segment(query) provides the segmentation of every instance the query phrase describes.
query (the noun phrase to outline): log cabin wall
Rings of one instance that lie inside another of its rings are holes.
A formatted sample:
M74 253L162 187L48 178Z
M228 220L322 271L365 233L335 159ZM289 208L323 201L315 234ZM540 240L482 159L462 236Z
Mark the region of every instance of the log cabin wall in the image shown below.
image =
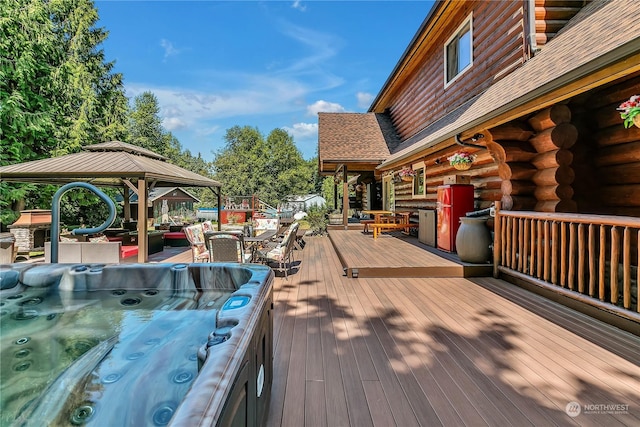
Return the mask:
M581 101L584 112L586 128L593 139L592 149L586 154L590 156L589 170L585 171L584 179L597 177L595 186L587 194L580 194L580 199L590 199L596 203L584 205L584 212L613 215L620 215L640 217L640 128L633 126L626 130L617 107L632 96L640 94L640 75L636 74L624 80L591 93ZM594 189L597 190L597 197L593 196Z
M570 19L581 10L588 1L586 0L581 1L577 0L535 0L535 34L536 44L539 49L548 43L556 34L559 30L563 28Z
M466 1L453 3L442 13L448 15L441 18L444 27L435 29L429 39L430 47L420 52L420 56L412 59L413 69L403 77L404 81L393 89L394 93L384 103L401 140L405 140L417 133L428 125L486 89L494 83L525 62L524 7L527 1ZM444 88L444 47L447 41L472 12L472 24L474 57L472 66L448 87Z

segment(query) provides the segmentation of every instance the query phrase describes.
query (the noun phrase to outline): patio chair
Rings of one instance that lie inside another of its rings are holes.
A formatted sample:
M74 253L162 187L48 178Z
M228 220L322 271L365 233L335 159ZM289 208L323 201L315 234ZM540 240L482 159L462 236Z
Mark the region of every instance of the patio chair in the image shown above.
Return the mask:
M233 262L242 263L251 262L252 254L245 250L242 232L236 231L216 231L205 233L205 241L208 247L209 255L211 262Z
M279 222L278 218L254 218L253 223L254 221L254 232L256 236L268 230L279 230Z
M185 235L191 246L193 262L210 262L210 256L208 248L207 248L203 231L203 228L201 224L196 224L184 228Z
M300 224L294 221L285 233L282 241L271 245L268 245L264 248L257 251L258 260L267 264L272 263L278 263L278 269L284 272L286 279L288 276L288 272L291 264L295 259L293 258L294 246L297 230Z

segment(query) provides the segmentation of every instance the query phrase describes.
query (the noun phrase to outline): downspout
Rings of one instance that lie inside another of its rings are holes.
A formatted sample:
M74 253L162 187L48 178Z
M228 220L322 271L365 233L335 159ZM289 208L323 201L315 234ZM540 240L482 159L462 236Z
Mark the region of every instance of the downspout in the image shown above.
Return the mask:
M539 50L537 46L536 35L536 29L535 6L535 0L528 0L528 24L529 28L528 40L530 49L529 50L529 58L532 58Z
M455 142L459 145L465 147L472 147L482 149L487 149L487 147L485 146L472 143L466 142L460 139L460 134L456 134L455 137ZM484 137L484 135L480 133L477 133L470 138L469 139L474 142L475 142L479 139L485 138Z

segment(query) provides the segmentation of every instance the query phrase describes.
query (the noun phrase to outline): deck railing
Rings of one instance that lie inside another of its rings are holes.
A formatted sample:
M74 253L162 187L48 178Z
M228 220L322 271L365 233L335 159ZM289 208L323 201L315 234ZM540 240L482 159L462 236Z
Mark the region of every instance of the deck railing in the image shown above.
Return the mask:
M606 303L625 309L635 318L640 310L638 306L638 283L640 279L640 252L638 248L640 240L640 218L615 216L514 211L501 211L498 203L496 207L494 246L494 277L500 272L516 272L555 287L573 291L565 293L578 299L583 296Z

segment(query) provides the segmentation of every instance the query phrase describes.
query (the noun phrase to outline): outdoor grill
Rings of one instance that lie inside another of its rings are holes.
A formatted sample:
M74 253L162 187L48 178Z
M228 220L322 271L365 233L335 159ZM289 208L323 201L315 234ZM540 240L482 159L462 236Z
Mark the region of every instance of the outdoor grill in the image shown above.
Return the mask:
M21 215L16 222L8 226L15 239L15 244L17 248L18 254L23 255L28 258L31 251L43 251L45 244L49 239L51 229L52 219L51 210L45 210L37 209L35 210L27 210L21 211Z

